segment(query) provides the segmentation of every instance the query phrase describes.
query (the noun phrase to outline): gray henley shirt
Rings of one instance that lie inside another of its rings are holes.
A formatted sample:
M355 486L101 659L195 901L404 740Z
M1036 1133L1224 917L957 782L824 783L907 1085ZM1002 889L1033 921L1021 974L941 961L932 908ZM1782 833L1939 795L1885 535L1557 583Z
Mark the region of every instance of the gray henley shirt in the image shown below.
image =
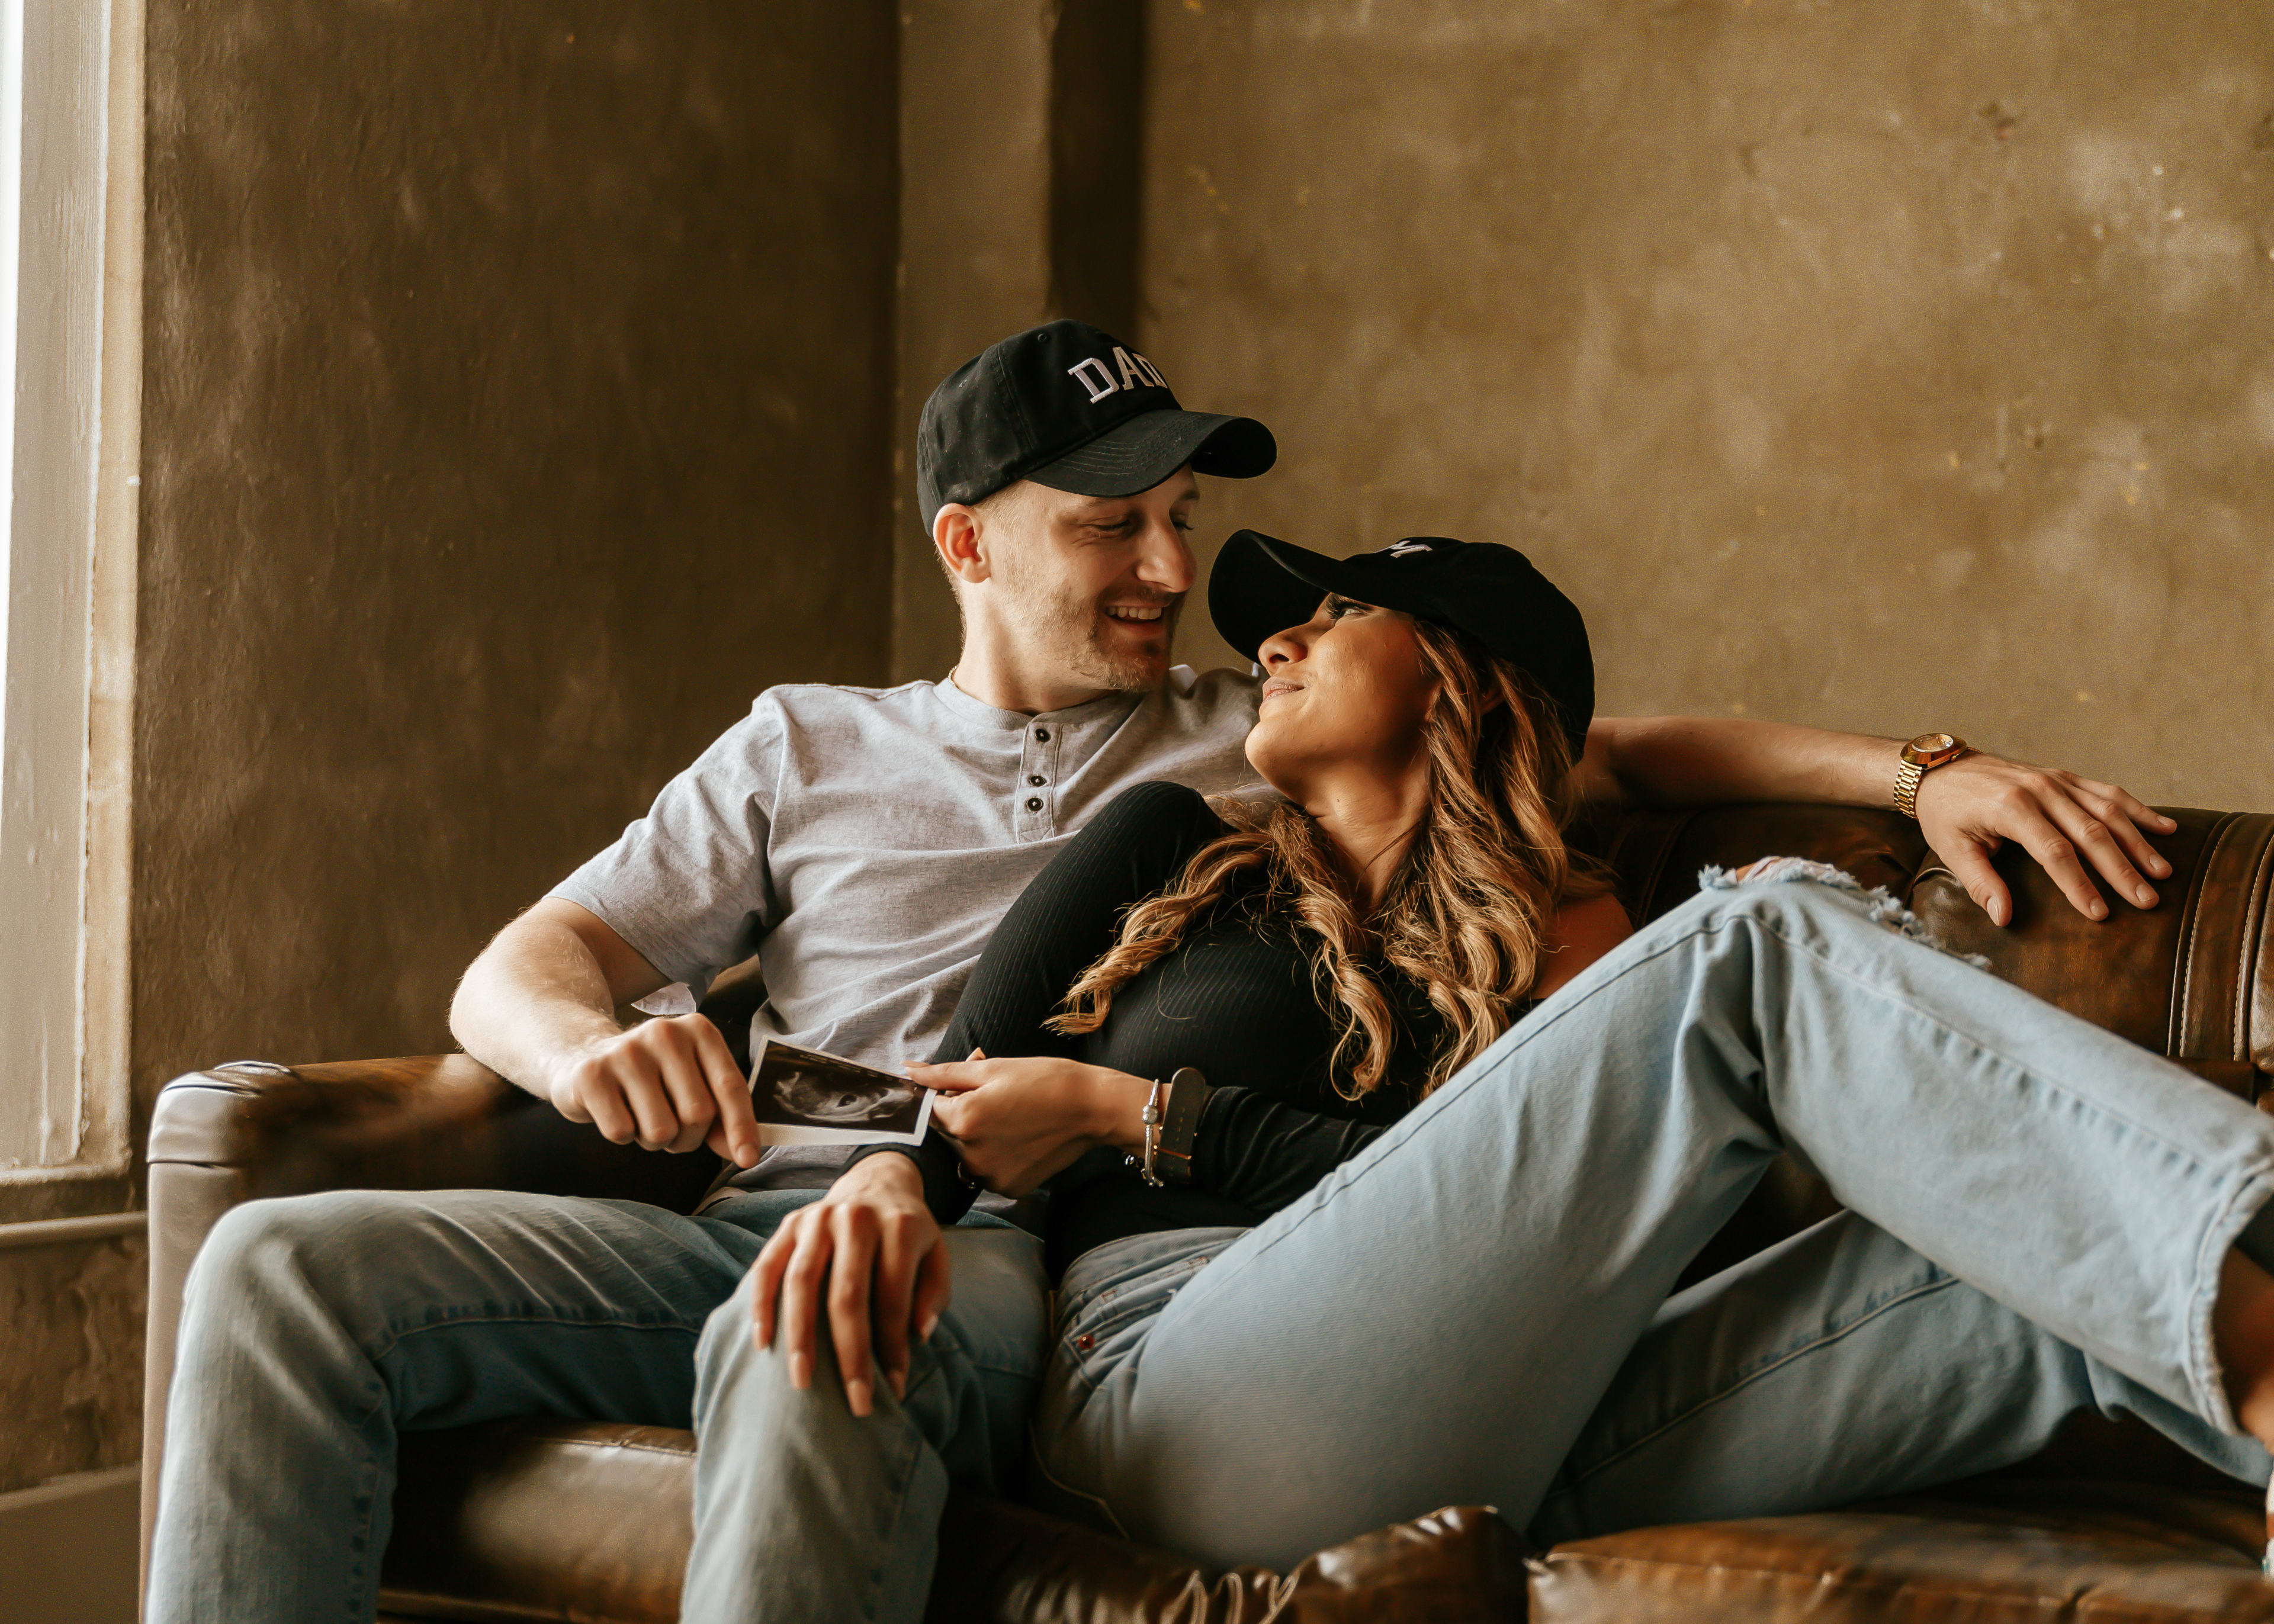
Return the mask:
M978 955L1008 906L1073 834L1118 792L1141 781L1169 778L1209 795L1259 789L1242 746L1254 718L1259 685L1251 674L1174 667L1163 688L1035 716L992 709L945 680L882 688L814 685L777 686L661 792L651 810L551 892L588 909L696 999L719 972L757 954L768 997L752 1024L752 1046L769 1035L889 1069L930 1056Z

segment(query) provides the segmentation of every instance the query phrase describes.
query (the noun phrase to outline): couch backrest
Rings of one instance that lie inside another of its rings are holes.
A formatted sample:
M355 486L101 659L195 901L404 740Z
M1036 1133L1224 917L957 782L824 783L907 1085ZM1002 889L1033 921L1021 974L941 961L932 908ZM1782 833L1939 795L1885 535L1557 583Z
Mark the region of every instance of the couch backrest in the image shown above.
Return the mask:
M2212 1083L2274 1108L2274 941L2269 929L2270 890L2274 890L2274 815L2165 808L2180 828L2156 844L2174 868L2157 908L2143 912L2104 892L2112 915L2097 924L2075 913L2037 862L2013 846L1998 854L1997 868L2015 896L2014 923L1996 929L1925 845L1916 824L1891 811L1777 804L1630 813L1584 843L1608 853L1625 906L1638 921L1657 917L1695 893L1698 871L1707 863L1735 867L1767 854L1794 854L1828 861L1905 901L1939 942L1957 951L1984 955L1995 973L2061 1007L2188 1065ZM1789 1162L1780 1163L1738 1218L1692 1267L1698 1278L1836 1209L1828 1191Z

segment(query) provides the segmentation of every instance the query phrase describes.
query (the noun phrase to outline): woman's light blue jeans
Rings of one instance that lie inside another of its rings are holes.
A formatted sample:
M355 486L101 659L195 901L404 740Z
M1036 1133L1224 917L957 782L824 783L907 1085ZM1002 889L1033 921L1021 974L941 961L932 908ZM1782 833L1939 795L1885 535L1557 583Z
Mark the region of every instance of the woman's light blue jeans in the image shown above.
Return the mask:
M954 1304L911 1370L908 1398L852 1417L825 1349L811 1390L790 1389L779 1357L750 1348L742 1242L694 1262L588 1215L603 1203L547 1203L515 1219L325 1214L323 1201L436 1203L429 1198L310 1197L291 1224L232 1214L196 1267L175 1390L151 1620L368 1618L395 1429L535 1410L665 1421L690 1413L701 1440L689 1620L917 1620L950 1481L1004 1482L1030 1413L1034 1495L1208 1564L1290 1564L1320 1546L1446 1503L1487 1503L1542 1542L1646 1523L1788 1512L1943 1482L2029 1456L2074 1410L2135 1414L2238 1477L2263 1482L2269 1458L2233 1428L2210 1338L2213 1297L2230 1246L2269 1260L2253 1221L2274 1189L2274 1122L2153 1056L1874 921L1870 899L1810 883L1706 891L1590 968L1359 1156L1258 1228L1138 1237L1095 1250L1069 1271L1047 1347L1032 1246L1010 1232L958 1231ZM1679 1273L1785 1148L1826 1177L1848 1212L1668 1300ZM344 1305L306 1260L341 1245L374 1301ZM532 1342L530 1304L573 1302L569 1335L548 1311Z

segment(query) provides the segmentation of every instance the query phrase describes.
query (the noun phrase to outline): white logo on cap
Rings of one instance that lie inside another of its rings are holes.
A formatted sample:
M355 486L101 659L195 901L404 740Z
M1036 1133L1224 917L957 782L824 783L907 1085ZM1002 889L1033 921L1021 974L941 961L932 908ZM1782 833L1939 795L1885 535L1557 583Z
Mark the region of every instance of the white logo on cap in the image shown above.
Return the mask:
M1119 368L1118 382L1104 360L1089 357L1065 370L1088 391L1089 402L1094 404L1123 389L1133 389L1147 386L1168 387L1163 378L1148 359L1116 345L1111 353Z
M1405 539L1394 544L1384 550L1391 556L1403 557L1416 553L1428 553L1434 550L1428 544L1411 539Z

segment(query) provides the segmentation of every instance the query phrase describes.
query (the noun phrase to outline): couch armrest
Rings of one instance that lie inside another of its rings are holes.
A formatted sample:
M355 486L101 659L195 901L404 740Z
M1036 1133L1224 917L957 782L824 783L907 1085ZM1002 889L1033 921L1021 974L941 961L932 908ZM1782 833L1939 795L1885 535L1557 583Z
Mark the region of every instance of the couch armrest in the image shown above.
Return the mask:
M147 1327L142 1511L146 1570L184 1285L204 1237L227 1209L246 1199L345 1188L410 1189L481 1188L631 1199L687 1212L710 1186L722 1163L707 1150L677 1156L615 1146L462 1054L287 1066L241 1062L177 1078L161 1093L153 1115L149 1143L149 1293Z
M154 1183L161 1167L186 1166L230 1170L239 1186L238 1199L345 1188L412 1189L487 1188L630 1199L688 1211L714 1180L720 1163L708 1151L677 1156L610 1144L591 1127L569 1123L549 1106L463 1054L284 1066L242 1062L177 1079L162 1092L154 1114L148 1156Z

